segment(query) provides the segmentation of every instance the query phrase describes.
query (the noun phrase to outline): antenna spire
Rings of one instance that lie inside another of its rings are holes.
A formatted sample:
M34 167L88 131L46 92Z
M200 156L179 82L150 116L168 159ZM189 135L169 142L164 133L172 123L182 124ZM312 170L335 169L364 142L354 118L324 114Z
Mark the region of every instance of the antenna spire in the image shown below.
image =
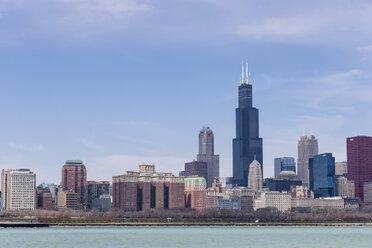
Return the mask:
M244 83L244 62L242 59L242 68L241 81L241 85L245 84Z
M249 84L249 77L248 64L248 60L246 60L246 64L245 79L245 83L248 84Z

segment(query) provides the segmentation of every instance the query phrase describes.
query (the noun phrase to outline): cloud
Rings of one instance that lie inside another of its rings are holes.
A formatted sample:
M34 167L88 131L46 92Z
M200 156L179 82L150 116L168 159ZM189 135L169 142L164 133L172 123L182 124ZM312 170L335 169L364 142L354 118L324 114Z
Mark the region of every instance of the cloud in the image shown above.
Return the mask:
M190 159L180 157L166 156L142 156L119 154L114 154L100 157L96 157L88 158L85 162L87 169L87 173L90 180L111 180L112 176L116 175L125 174L126 171L138 171L138 165L142 163L146 163L155 164L156 171L161 172L171 172L176 175L178 175L178 172L184 169L184 163ZM97 177L93 179L90 175L94 175Z
M6 145L10 148L18 151L25 152L45 152L46 150L46 149L43 145L39 144L20 143L10 142Z

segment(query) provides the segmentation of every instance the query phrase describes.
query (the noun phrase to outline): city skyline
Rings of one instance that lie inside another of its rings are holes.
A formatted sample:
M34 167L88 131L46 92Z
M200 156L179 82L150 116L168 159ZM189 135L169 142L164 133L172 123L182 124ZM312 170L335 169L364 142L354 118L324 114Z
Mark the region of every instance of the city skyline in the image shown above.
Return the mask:
M346 138L361 135L371 135L372 114L371 109L371 31L369 25L371 18L368 14L372 5L366 1L351 4L347 2L299 4L286 1L279 3L273 2L264 7L256 1L237 1L233 4L216 1L176 4L169 2L156 3L132 1L97 1L103 8L94 8L83 1L55 1L45 8L40 0L31 3L1 2L0 20L5 26L0 31L0 115L0 168L28 168L37 174L37 182L60 182L60 168L67 159L82 159L88 168L88 180L111 180L111 176L122 174L127 170L134 170L139 163L155 163L159 171L170 171L175 175L197 152L197 133L201 126L210 126L215 135L215 153L220 155L220 176L232 176L232 156L231 141L235 132L234 110L237 100L236 88L239 84L240 61L248 57L254 90L254 106L260 109L260 135L264 141L263 177L274 176L274 157L297 157L297 141L304 127L319 139L319 153L332 152L337 161L346 161Z

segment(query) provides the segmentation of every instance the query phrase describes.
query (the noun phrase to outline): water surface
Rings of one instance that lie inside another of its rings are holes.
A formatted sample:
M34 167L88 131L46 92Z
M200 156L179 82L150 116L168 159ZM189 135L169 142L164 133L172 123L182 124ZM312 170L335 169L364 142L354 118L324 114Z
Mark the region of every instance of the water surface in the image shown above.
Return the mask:
M97 248L154 247L164 248L168 247L191 248L216 248L220 247L227 248L233 247L260 248L267 248L271 247L280 248L322 248L345 247L372 248L372 227L52 227L50 228L20 228L8 229L0 228L0 248L7 248Z

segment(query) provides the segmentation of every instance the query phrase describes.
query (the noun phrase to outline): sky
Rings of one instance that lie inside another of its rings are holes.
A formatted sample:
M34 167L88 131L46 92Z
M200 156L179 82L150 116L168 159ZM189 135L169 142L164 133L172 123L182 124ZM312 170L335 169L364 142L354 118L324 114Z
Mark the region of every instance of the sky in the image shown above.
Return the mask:
M177 173L183 169L184 163L194 160L198 151L198 134L203 126L209 126L215 133L215 153L220 154L220 176L232 176L232 140L235 134L235 112L241 66L241 61L247 58L254 91L253 100L260 113L260 132L264 145L264 177L273 176L273 162L275 157L290 156L297 158L297 142L302 134L314 134L318 139L320 153L332 152L338 161L346 161L346 137L372 134L372 3L368 1L331 1L171 0L0 0L0 169L29 168L37 174L37 182L57 183L61 182L61 170L65 160L82 159L87 168L88 180L111 180L112 176L124 173L128 170L137 170L139 163L155 163L157 171Z

